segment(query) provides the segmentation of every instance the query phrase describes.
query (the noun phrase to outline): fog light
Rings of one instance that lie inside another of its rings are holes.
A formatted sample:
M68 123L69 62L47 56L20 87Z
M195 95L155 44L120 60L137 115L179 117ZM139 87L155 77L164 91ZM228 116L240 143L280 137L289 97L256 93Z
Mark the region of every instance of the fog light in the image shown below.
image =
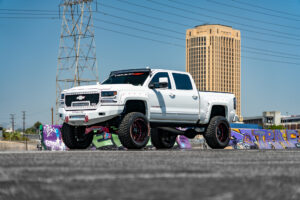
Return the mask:
M69 116L66 116L65 118L65 122L68 123L69 121Z
M89 120L88 116L86 114L85 118L85 122L88 122Z

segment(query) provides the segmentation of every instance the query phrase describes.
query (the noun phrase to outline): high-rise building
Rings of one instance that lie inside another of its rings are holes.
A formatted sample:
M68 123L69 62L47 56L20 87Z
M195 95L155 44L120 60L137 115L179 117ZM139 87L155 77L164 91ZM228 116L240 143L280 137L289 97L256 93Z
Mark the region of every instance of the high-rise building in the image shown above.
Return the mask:
M241 55L240 30L234 30L231 26L218 25L201 25L186 31L186 71L190 73L193 77L199 90L208 91L229 92L235 94L237 102L237 114L241 119Z

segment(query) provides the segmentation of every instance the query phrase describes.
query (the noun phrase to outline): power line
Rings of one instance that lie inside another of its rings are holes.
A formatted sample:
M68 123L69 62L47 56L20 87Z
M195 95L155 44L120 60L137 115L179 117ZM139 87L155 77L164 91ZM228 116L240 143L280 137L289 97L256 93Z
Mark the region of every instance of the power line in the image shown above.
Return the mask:
M174 33L172 34L177 33L178 35L182 35L185 34L177 31L178 30L164 28L164 27L155 26L151 24L146 23L135 20L114 15L109 14L106 12L98 11L98 13L115 18L120 19L134 23L140 24L142 25L149 26L153 28L170 32ZM259 31L254 31L246 29L240 29L249 32L254 32L254 33L262 35L266 35L266 33L258 32ZM300 41L300 37L299 39L291 37L286 36L285 39L290 40L296 41L294 40ZM282 36L274 34L268 34L268 36L271 36L276 37L282 39ZM148 18L152 18L151 16L147 16ZM186 25L187 27L191 27L192 26ZM119 8L114 8L117 9ZM278 41L273 41L276 42Z
M248 50L243 52L246 53L244 52L248 53L248 52L260 55L265 55L274 57L278 57L290 59L298 60L299 62L299 58L287 56L278 55L270 53L266 53L258 52L250 50Z
M270 40L265 40L257 38L249 37L247 37L251 40L255 40L271 43L283 45L288 46L296 46L296 47L300 46L300 45L288 43L286 43ZM143 6L129 2L128 2L124 0L116 0L118 1L128 3L136 6L140 6L143 7L148 8L148 7ZM153 0L149 0L147 1L151 1L151 2L166 6L169 6L162 3L154 2ZM193 20L195 21L198 21L198 19L192 18L188 18ZM185 12L191 12L186 10L185 10ZM158 11L162 12L164 11L160 10ZM175 9L179 9L181 8L177 8ZM149 8L150 9L152 10L152 8ZM172 8L174 7L172 6L171 6ZM184 16L183 16L183 17L187 18ZM300 40L300 39L296 39L299 40ZM157 10L156 8L155 10Z
M121 8L116 7L109 5L101 3L101 6L110 8L120 11L125 12L136 15L140 17L141 16L145 17L150 18L161 21L164 21L170 24L173 24L187 27L191 27L193 25L190 25L179 23L175 21L169 20L164 19L166 18L161 18L156 16L152 16L137 12Z
M131 19L118 16L109 14L105 12L98 11L98 13L100 13L106 16L108 16L119 19L127 21L134 23L135 23L151 27L157 29L167 31L172 33L176 33L181 36L185 34L181 32L178 32L177 30L165 28L163 27L155 26L151 24L146 23L135 20L133 20Z
M244 48L247 49L257 50L265 52L271 52L277 54L290 56L294 56L298 58L299 56L300 55L285 53L287 52L281 52L269 50L256 48L251 47L247 47L243 45ZM140 23L139 21L133 20L129 20L131 19L116 16L112 16L114 17L128 21L130 21L134 23L145 25L149 25L151 24ZM139 31L148 32L148 31L143 29L139 29ZM137 29L134 27L130 27L126 26L126 28L135 29ZM256 38L248 37L248 39L250 39L257 40ZM274 41L264 40L262 41L269 42L276 42ZM291 44L281 43L284 45L289 45ZM260 52L257 52L257 54L262 54L264 53ZM275 57L282 57L284 56L279 56L273 55ZM160 33L155 33L156 35L160 35ZM168 37L173 38L173 36L169 36L168 34ZM105 16L107 14L103 12L102 12ZM272 56L269 54L264 54L265 55ZM156 27L157 29L162 28L160 27ZM116 25L121 25L119 24L113 23ZM263 39L258 39L258 40L262 40ZM287 59L288 57L285 56ZM108 16L110 16L109 13ZM278 43L277 41L276 44ZM150 15L149 17L151 17ZM177 37L176 39L178 39Z
M135 30L143 32L152 34L166 37L178 40L183 40L183 38L180 38L165 34L161 33L159 33L147 30L134 27L120 24L118 23L113 22L99 19L98 18L94 18L95 21L97 21L105 23L119 26L127 28L133 30ZM300 46L300 45L291 44L289 43L277 42L277 43L274 41L261 39L249 37L247 36L244 38L247 38L251 40L257 40L265 42L274 43L282 45L291 46Z
M116 7L107 5L102 3L101 2L101 7L106 7L111 8L116 10L121 11L132 14L136 15L140 17L141 16L148 18L149 18L160 21L165 21L170 24L184 26L189 28L194 26L192 25L184 24L180 24L176 22L168 20L166 20L163 18L159 18L155 16L144 15L143 13L135 12L121 8ZM282 38L289 40L296 40L300 41L300 38L291 37L286 34L285 34L284 38L281 34L277 35L272 32L273 33L268 33L267 32L268 36L276 37L282 39ZM262 35L266 35L266 33L257 31L255 31L243 28L240 28L240 30L254 33ZM184 16L177 16L180 17L186 17ZM194 21L197 19L193 19ZM197 21L199 21L198 19ZM245 26L247 26L246 24ZM271 29L270 31L272 31Z
M291 46L300 47L300 46L299 44L295 44L282 42L271 40L262 39L253 37L245 36L244 37L244 38L252 40L260 41L265 42L277 44L288 46Z
M255 8L259 8L261 9L270 11L278 13L292 16L299 17L300 17L300 15L298 15L282 11L272 9L256 5L244 2L243 2L236 0L231 0L234 1L236 3L245 5L250 6Z
M292 54L284 52L270 50L268 49L264 49L252 47L247 46L243 45L242 44L242 48L255 50L265 52L270 52L276 54L282 55L286 55L294 57L298 59L299 59L300 55Z
M234 15L230 13L227 13L210 9L202 7L195 5L189 4L185 2L179 2L176 0L167 0L169 1L178 4L183 5L188 7L201 9L201 11L208 11L214 13L223 14L221 15L229 16L233 17L250 21L252 21L264 24L264 25L267 24L283 27L293 29L300 29L299 27L290 26L281 24L273 23L274 22L269 22L261 20L257 20L255 19L242 16Z
M135 7L139 7L154 11L169 15L174 16L175 16L191 20L195 20L195 18L191 18L186 16L175 13L162 10L154 8L152 8L145 6L141 5L126 1L122 0L115 0L126 4L137 6ZM205 22L205 21L197 19L198 23L200 21Z
M143 32L152 34L160 36L163 36L178 40L182 41L183 39L184 38L180 38L165 34L161 33L159 33L147 30L134 27L120 24L118 23L113 22L99 19L98 18L94 18L95 21L103 22L109 24L111 24L124 27L126 28L135 30Z
M59 19L59 17L25 17L27 16L21 17L22 16L16 17L5 17L7 16L4 17L0 16L0 19L25 19L23 20L28 19L53 19L51 20L55 19Z
M0 10L5 11L16 11L31 12L54 12L58 13L58 11L51 10L47 10L35 9L15 9L4 8L0 9Z
M150 38L133 34L119 31L97 26L94 26L95 28L103 30L110 32L119 34L124 35L135 38L151 41L156 42L161 44L165 44L179 47L184 48L186 47L183 45L163 41ZM240 57L247 58L254 60L259 60L271 62L278 63L288 64L300 66L300 63L290 62L286 61L276 60L252 57L244 56L243 55ZM264 55L264 53L262 53L260 54Z
M295 21L300 21L300 19L296 19L288 17L280 16L272 14L267 14L269 13L262 12L255 10L251 9L243 8L236 6L223 3L212 0L207 0L207 1L212 3L221 5L227 7L234 8L245 11L256 13L268 16L276 17L278 18L290 20Z
M212 18L223 21L228 22L233 24L237 24L242 26L251 27L256 29L260 29L264 30L278 33L286 35L291 35L296 37L300 39L299 34L293 34L285 32L283 32L275 30L269 29L262 27L255 26L247 24L239 23L238 22L226 19L213 16L204 14L199 14L198 12L194 12L190 10L185 9L176 7L177 6L173 6L159 2L157 2L153 0L147 0L147 1L170 8L174 9L191 14L198 15L198 16L202 16L210 18ZM116 0L121 2L125 2L129 3L130 2L128 2L124 0ZM199 19L192 18L192 20L199 21ZM130 3L130 4L134 4L132 3ZM137 5L136 3L135 5ZM143 7L145 7L144 5Z
M17 12L19 13L11 12L3 12L5 13L1 12L0 11L0 15L4 14L7 15L34 15L43 16L48 15L52 16L54 15L58 16L58 12L57 14L51 13L30 13L24 12L26 13L22 12L24 13Z
M300 66L300 63L298 63L288 62L275 60L262 58L253 57L245 56L241 55L241 57L250 59L254 60L258 60L268 62L280 63L287 64L295 65Z
M155 42L163 44L170 45L183 48L184 47L186 46L182 45L174 43L158 40L142 36L129 33L124 32L122 31L123 32L116 30L114 30L102 27L96 26L94 26L95 28L104 30L115 33L132 37L146 40Z

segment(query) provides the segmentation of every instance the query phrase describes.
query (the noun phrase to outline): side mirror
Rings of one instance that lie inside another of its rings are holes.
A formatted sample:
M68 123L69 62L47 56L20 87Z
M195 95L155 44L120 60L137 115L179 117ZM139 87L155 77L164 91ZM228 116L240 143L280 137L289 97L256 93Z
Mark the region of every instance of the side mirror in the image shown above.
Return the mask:
M168 78L164 77L160 77L162 78L159 78L159 82L150 83L149 86L150 89L163 88L168 88Z
M160 77L159 80L159 88L167 88L168 86L168 78L166 77Z

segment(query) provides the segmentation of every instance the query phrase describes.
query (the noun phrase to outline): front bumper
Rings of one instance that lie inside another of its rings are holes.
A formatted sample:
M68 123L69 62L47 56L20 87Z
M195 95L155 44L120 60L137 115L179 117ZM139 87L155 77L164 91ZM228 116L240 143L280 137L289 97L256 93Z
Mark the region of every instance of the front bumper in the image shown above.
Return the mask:
M78 110L66 111L65 108L59 108L58 112L60 117L62 121L66 121L66 117L69 120L65 123L67 123L74 126L88 126L107 121L119 115L123 112L124 108L124 105L115 105L111 106L101 106L99 107L95 110Z

